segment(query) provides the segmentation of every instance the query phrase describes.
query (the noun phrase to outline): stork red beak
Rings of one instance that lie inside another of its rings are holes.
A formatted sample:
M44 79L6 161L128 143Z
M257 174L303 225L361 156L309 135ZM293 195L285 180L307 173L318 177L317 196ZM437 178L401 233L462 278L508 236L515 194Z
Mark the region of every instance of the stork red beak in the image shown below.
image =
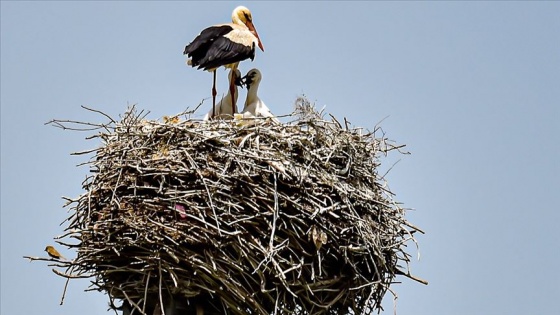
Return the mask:
M252 33L258 40L258 45L260 49L264 52L264 48L261 41L259 36L256 30L252 21L247 21L246 24L249 29Z

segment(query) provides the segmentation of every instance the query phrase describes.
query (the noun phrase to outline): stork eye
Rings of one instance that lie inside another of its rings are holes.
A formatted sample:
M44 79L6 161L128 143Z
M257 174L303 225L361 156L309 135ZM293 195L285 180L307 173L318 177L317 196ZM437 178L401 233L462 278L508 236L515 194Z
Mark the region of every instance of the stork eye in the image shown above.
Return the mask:
M243 12L244 16L246 20L251 21L251 17L245 12Z

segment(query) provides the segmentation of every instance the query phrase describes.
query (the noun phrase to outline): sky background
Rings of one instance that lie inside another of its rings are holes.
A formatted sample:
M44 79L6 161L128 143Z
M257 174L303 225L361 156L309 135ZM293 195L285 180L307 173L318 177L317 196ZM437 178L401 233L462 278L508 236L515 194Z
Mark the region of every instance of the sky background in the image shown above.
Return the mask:
M346 117L355 125L371 129L380 122L388 137L406 146L412 155L393 155L383 162L386 168L400 160L387 177L397 200L414 209L407 218L427 233L418 237L421 259L412 263L412 273L431 282L428 287L404 278L391 288L398 293L397 314L557 314L560 291L560 247L558 238L560 179L560 2L219 2L1 1L1 314L107 314L107 297L98 292L83 292L89 282L71 280L63 307L59 304L65 282L43 262L30 263L21 256L44 256L43 248L64 230L59 224L68 216L60 196L75 197L82 193L81 183L89 171L76 165L87 160L68 153L96 147L98 142L85 140L89 133L70 132L43 125L53 118L97 122L105 120L80 108L83 104L117 117L131 103L150 111L149 119L175 114L206 100L198 114L206 113L210 105L211 74L184 66L183 49L202 29L213 24L229 22L233 8L241 3L250 8L266 52L257 51L255 61L240 64L242 74L257 66L264 76L258 93L276 115L291 113L295 98L304 93L314 104L339 118ZM227 73L218 71L218 93L226 92ZM393 299L388 295L384 303L386 314L393 314ZM64 255L74 258L74 253L61 249ZM417 255L411 243L410 253Z

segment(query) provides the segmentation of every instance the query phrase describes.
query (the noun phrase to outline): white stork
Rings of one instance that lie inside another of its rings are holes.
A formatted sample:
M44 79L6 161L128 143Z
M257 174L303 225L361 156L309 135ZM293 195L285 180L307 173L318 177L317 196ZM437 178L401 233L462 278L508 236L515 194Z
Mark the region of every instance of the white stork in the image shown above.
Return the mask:
M213 86L212 90L213 104L213 108L215 108L216 102L216 69L222 66L232 69L236 69L240 61L248 59L254 60L256 45L264 52L264 48L253 24L251 12L245 6L237 6L232 13L232 23L211 26L205 29L189 44L185 47L184 54L190 58L187 62L188 65L213 72ZM230 82L229 90L233 96L232 111L235 111L236 99L234 83L235 79Z
M232 104L237 104L238 94L238 86L240 85L241 73L238 69L232 69L230 72L228 77L230 82L234 81L234 90L235 88L234 96L228 91L227 95L223 97L219 103L215 106L204 116L203 120L205 121L216 118L225 119L232 119L234 114L237 113L237 106Z
M276 123L280 123L280 121L272 114L270 110L257 94L259 85L261 81L262 77L261 72L256 68L250 70L242 79L241 77L241 82L247 86L247 96L244 107L241 115L245 118L256 117L260 117L269 118Z

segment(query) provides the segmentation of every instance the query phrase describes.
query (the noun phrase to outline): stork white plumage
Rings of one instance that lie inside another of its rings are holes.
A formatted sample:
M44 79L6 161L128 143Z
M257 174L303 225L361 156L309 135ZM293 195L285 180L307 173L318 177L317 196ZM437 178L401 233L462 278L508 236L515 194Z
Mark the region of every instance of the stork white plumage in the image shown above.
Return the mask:
M277 124L281 122L272 114L270 110L258 95L258 89L262 78L262 74L259 70L255 68L250 70L242 79L241 77L241 82L247 86L247 96L242 113L243 118L260 117L268 118Z
M206 28L189 44L185 48L184 53L188 58L187 64L198 69L202 69L213 72L213 86L212 90L213 104L214 109L216 106L216 69L222 66L232 69L237 69L239 62L248 59L254 60L256 45L264 52L264 49L253 23L251 12L245 6L237 6L232 13L232 23L216 25ZM235 111L235 85L230 80L230 93L234 96L232 100L232 110Z
M234 82L234 89L235 91L233 96L229 89L227 94L204 116L203 120L205 121L216 118L223 119L232 119L234 114L238 112L236 104L238 97L238 87L239 83L235 83L236 79L238 82L241 78L241 72L237 69L232 69L228 77L230 82Z

